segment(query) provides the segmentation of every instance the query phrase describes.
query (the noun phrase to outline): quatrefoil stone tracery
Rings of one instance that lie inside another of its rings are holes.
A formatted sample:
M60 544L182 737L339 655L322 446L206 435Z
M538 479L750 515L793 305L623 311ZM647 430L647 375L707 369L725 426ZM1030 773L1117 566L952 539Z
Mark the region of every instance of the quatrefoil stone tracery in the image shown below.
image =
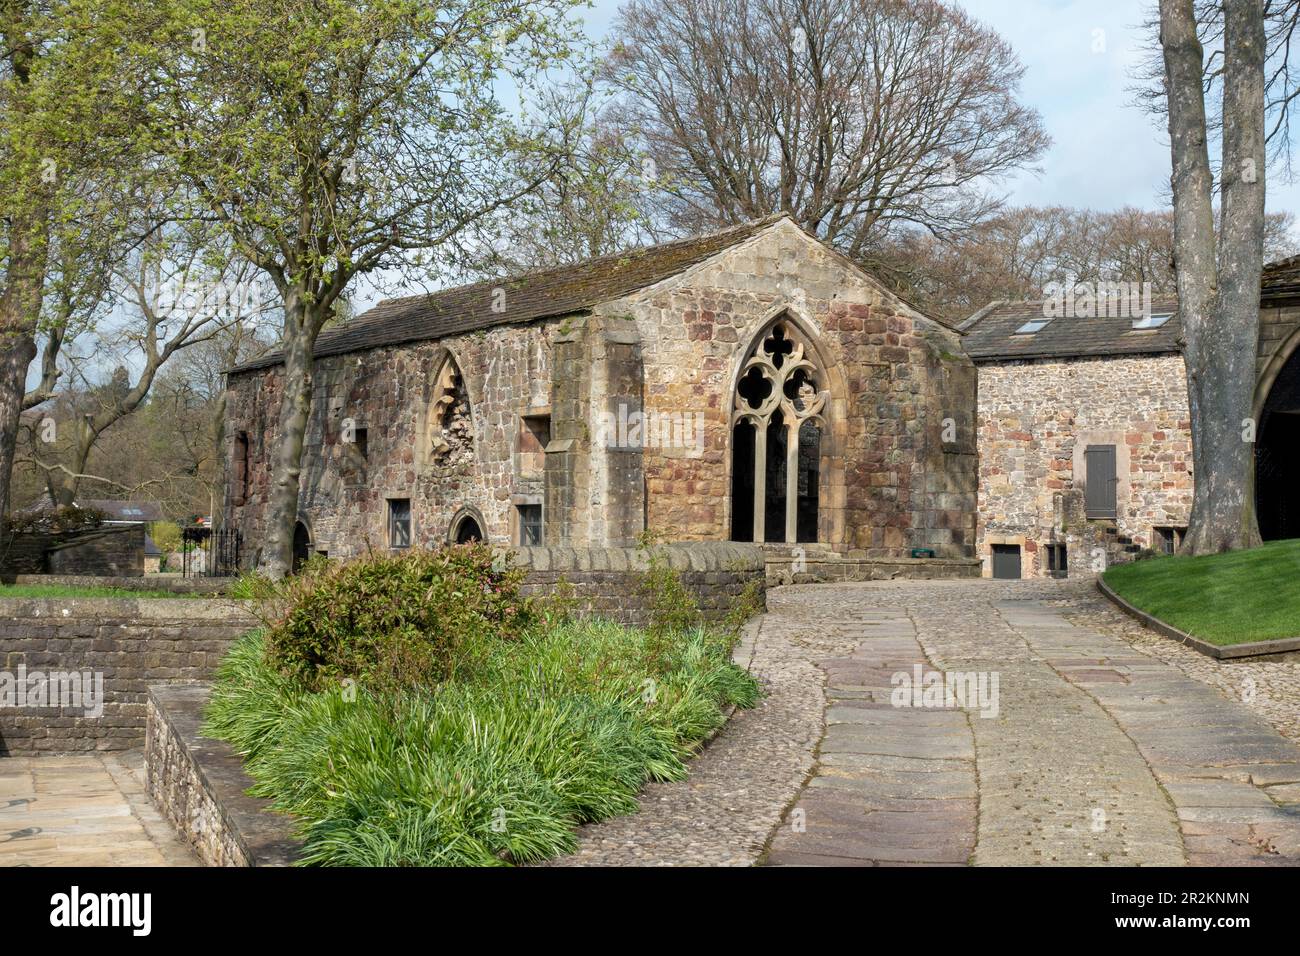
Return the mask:
M766 425L778 409L781 413L783 421L795 428L806 420L819 418L825 403L825 394L817 389L819 372L816 366L806 355L803 343L790 339L784 326L777 324L769 335L764 337L755 353L744 364L734 400L733 421L750 421L757 425Z

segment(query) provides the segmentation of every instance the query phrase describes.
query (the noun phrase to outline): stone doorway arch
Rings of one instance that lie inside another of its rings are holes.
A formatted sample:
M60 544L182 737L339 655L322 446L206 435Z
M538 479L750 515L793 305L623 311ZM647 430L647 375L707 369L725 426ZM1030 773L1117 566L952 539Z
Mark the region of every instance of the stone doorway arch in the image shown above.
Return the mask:
M1293 348L1289 356L1272 375L1259 412L1259 427L1255 448L1255 483L1256 509L1261 536L1265 541L1300 537L1300 446L1300 348Z
M310 557L310 551L311 535L305 523L300 520L295 525L292 550L292 572L298 572Z

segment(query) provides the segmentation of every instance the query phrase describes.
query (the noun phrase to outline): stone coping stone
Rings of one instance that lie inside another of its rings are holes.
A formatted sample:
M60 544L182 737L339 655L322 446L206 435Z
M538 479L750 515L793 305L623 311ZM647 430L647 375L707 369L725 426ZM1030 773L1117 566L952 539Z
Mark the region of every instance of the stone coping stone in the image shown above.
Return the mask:
M111 576L56 574L20 574L13 577L15 584L29 586L103 587L127 590L168 591L180 594L218 594L224 591L233 579L212 577L185 577L162 574L139 576Z
M1300 651L1300 636L1219 646L1193 636L1136 607L1121 597L1098 576L1096 580L1098 589L1116 606L1148 627L1212 658L1225 660L1287 653Z
M155 598L95 598L66 597L62 598L0 598L0 618L27 618L60 620L97 619L193 623L228 623L242 616L246 617L251 628L258 623L252 612L252 603L222 598L208 600Z
M607 548L536 547L513 549L513 562L516 567L535 571L572 572L612 571L616 572L643 571L648 568L649 553L644 549L635 547ZM663 545L670 568L685 572L744 571L760 572L765 568L766 557L762 548L752 544L725 542L684 542Z
M193 772L209 797L218 808L227 833L238 845L251 866L291 866L301 857L302 841L295 835L293 818L268 810L272 800L247 795L254 782L244 770L242 759L227 742L200 736L204 710L211 696L211 684L152 685L148 690L154 707L188 758Z

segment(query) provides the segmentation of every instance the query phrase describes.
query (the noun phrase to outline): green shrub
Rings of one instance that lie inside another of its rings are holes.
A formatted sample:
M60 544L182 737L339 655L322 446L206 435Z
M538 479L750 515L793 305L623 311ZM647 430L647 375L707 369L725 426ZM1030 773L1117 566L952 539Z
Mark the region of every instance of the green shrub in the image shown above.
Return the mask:
M652 638L647 631L597 619L539 623L508 640L484 641L485 656L473 670L459 670L434 692L424 687L311 691L266 660L267 639L258 632L235 643L219 670L203 733L232 742L256 783L253 793L272 798L274 808L296 814L305 843L305 863L324 865L494 865L534 861L573 850L575 825L635 811L637 793L647 780L682 779L687 758L723 720L729 705L751 706L759 696L755 680L727 659L725 637L701 630L677 633L673 642Z
M179 551L182 543L182 535L179 525L170 521L157 521L150 525L149 533L159 550L165 555Z
M447 547L435 551L415 550L397 557L369 556L353 561L312 565L274 590L268 601L274 612L267 631L267 657L270 664L314 691L347 678L379 687L426 686L454 677L458 670L472 669L486 651L488 641L515 639L535 618L531 603L519 595L523 571L496 567L490 546L478 544Z

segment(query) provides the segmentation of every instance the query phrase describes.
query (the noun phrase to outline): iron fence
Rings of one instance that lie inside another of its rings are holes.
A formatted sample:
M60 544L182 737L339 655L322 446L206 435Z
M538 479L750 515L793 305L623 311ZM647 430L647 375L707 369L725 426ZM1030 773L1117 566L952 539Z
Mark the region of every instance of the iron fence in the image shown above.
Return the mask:
M182 529L182 544L183 554L182 569L183 577L225 577L238 575L240 570L240 555L242 547L242 534L236 529L223 529L215 530L207 527L197 526Z

